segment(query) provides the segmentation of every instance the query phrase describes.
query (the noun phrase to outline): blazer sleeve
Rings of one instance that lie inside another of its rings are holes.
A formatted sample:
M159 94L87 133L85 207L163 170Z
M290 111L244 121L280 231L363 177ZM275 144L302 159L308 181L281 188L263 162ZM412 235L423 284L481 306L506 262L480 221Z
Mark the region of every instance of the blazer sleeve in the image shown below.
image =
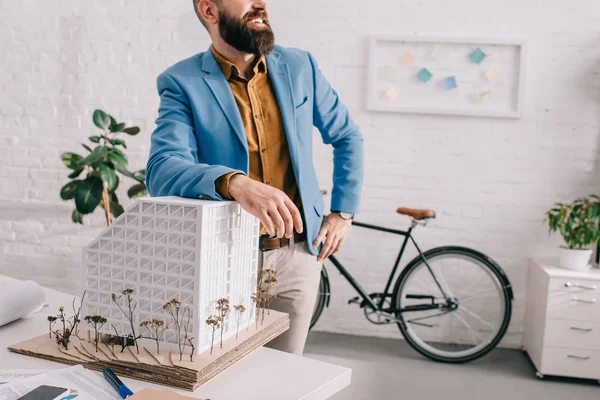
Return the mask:
M324 144L332 144L334 161L333 178L333 185L331 203L331 210L358 213L360 208L360 200L363 178L363 137L358 127L352 120L347 109L340 100L336 92L320 70L313 56L309 52L308 55L312 68L314 89L313 116L313 124L320 131Z
M236 171L225 166L197 163L198 148L192 114L191 105L187 96L175 79L166 73L162 73L157 79L157 87L160 98L156 130L152 133L150 153L146 168L146 179L149 192L152 196L175 196L219 200L223 199L216 189L215 182L219 177Z

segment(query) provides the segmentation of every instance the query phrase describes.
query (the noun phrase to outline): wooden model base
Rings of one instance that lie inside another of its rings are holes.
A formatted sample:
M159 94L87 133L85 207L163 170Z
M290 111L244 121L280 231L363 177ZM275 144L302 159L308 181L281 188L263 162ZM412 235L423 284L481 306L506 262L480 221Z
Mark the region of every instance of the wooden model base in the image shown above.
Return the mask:
M215 343L212 356L210 350L194 356L191 363L188 346L180 362L178 352L163 350L157 355L155 347L140 347L138 355L134 346L127 347L122 354L119 346L99 344L97 353L94 343L80 340L74 336L67 350L57 344L54 338L50 338L47 334L8 347L10 351L30 356L72 365L81 363L84 367L94 370L101 370L106 366L119 375L159 384L192 391L243 357L289 329L289 318L287 314L271 310L265 315L262 325L259 318L258 328L254 325L240 331L237 341L235 336L224 341L221 350L218 329L215 333ZM80 337L87 337L86 331L80 331Z

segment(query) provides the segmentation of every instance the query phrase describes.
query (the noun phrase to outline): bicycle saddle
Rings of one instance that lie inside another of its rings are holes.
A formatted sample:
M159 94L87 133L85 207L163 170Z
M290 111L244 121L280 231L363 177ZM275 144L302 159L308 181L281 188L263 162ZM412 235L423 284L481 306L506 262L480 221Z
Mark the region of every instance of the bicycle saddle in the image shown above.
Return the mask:
M407 215L417 220L421 220L431 218L435 218L436 214L435 211L427 209L414 209L401 207L397 209L397 213L404 215Z

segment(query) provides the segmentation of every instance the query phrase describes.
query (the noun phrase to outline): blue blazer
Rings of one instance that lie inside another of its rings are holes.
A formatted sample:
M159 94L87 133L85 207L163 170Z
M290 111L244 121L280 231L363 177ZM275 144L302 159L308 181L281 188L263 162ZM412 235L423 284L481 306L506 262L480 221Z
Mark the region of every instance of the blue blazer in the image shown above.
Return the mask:
M238 108L228 83L210 49L174 65L158 76L157 85L160 101L156 128L152 135L150 154L146 170L149 193L153 196L175 196L215 200L223 200L215 188L215 179L234 170L249 174L249 159L246 135ZM285 128L292 163L302 202L309 251L315 255L318 250L311 248L322 223L324 206L313 163L313 125L319 130L324 143L333 145L334 165L331 210L358 213L363 175L363 139L359 130L311 55L306 51L277 47L266 57L269 75L274 88Z

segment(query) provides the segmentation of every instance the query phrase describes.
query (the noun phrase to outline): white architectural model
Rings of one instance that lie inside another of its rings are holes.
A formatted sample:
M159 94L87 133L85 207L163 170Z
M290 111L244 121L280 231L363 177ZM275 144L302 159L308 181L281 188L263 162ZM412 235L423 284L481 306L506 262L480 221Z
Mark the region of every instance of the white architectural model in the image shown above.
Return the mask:
M255 320L251 295L256 290L257 274L259 221L234 202L201 201L176 197L141 198L115 220L112 225L83 250L83 285L87 292L82 315L102 315L109 321L99 332L114 334L113 325L120 334L125 336L131 333L130 324L111 298L112 293L119 295L127 288L134 289L133 296L138 303L133 323L138 334L148 335L139 323L155 318L164 320L169 327L165 332L164 343L177 344L176 332L163 309L164 304L174 298L179 298L184 306L189 305L192 311L192 331L189 336L194 338L196 352L200 353L210 348L212 328L205 323L207 317L218 313L215 309L217 298L229 298L231 310L223 328L223 340L236 334L237 322L233 305L242 304L248 309L240 318L239 330L244 329Z

